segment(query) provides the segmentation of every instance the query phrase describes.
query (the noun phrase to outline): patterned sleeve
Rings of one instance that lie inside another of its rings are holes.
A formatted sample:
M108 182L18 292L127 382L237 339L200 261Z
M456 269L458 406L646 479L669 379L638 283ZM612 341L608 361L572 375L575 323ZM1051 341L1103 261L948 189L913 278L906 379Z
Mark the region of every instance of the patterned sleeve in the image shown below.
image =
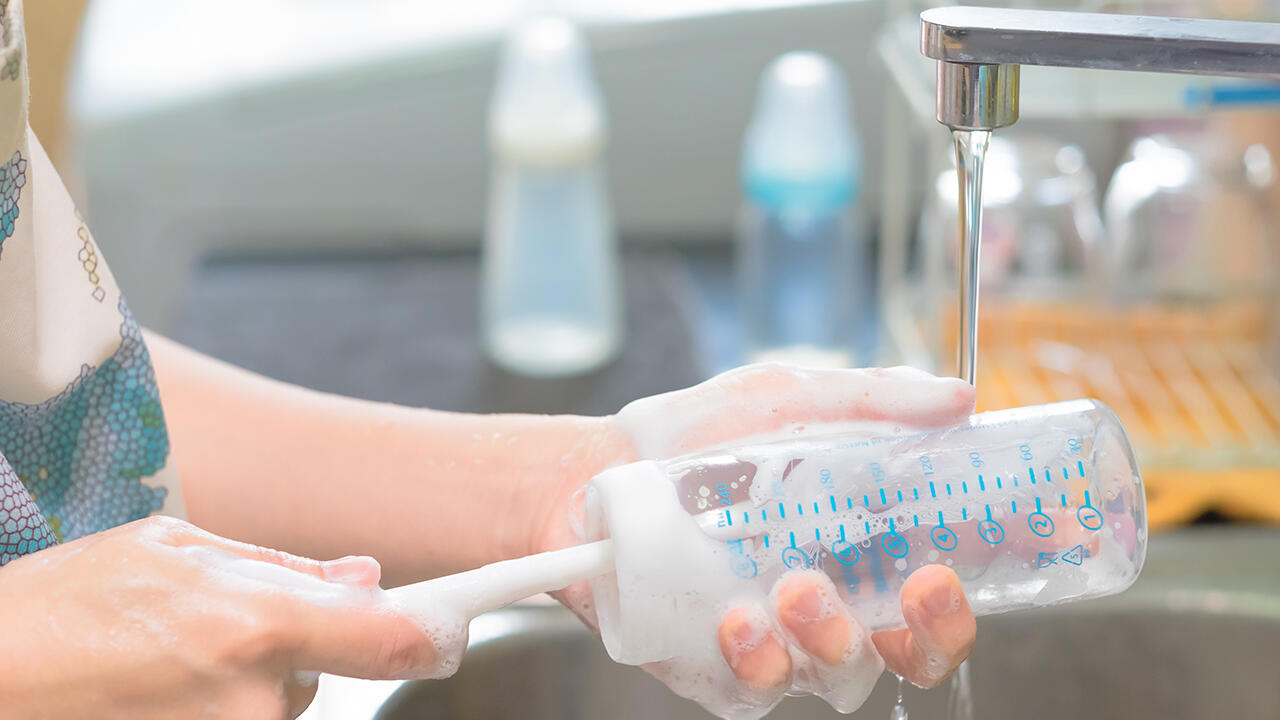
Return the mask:
M60 541L73 539L156 513L183 514L176 474L166 465L169 443L150 359L141 334L86 225L76 211L56 171L27 124L28 87L21 0L0 0L0 564Z

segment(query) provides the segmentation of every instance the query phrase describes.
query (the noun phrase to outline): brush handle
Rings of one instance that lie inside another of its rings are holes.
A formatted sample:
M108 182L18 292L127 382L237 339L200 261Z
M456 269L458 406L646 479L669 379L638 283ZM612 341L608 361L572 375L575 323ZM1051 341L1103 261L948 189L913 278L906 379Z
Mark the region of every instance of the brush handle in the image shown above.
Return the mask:
M559 590L571 584L607 573L614 568L613 541L609 539L490 564L476 569L392 589L388 593L410 607L430 608L441 603L462 613L469 619L539 593Z

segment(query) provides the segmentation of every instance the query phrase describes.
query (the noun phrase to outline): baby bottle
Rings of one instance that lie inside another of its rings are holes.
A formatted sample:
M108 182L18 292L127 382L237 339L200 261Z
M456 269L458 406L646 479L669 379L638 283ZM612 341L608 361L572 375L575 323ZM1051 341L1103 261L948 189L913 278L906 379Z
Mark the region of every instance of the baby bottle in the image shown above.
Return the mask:
M621 337L621 310L616 243L607 200L601 156L605 141L604 107L591 72L585 44L577 29L566 21L542 18L520 28L511 37L503 54L489 119L493 169L483 261L482 327L486 349L495 363L512 372L529 376L566 376L597 369L617 354Z

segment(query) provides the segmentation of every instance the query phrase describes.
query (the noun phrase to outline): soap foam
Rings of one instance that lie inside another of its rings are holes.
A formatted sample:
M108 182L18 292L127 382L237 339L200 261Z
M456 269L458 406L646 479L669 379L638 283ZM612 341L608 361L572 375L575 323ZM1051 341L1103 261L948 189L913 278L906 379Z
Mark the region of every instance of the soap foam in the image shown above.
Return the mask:
M670 458L716 446L738 445L754 441L792 437L853 420L860 422L889 420L909 426L933 427L954 423L973 409L973 387L956 378L940 378L910 367L878 368L849 370L807 369L765 362L728 371L691 388L640 399L625 406L617 415L617 422L632 440L638 458Z
M896 436L909 429L944 426L960 422L972 411L973 393L969 384L912 369L822 370L762 364L727 372L691 389L642 399L628 405L616 416L619 427L630 436L638 458L678 458L661 466L650 461L617 468L597 476L588 487L583 525L585 539L614 538L616 571L592 582L601 638L614 661L645 667L678 694L698 702L715 715L732 720L753 720L766 714L786 694L816 694L844 713L863 704L884 666L866 632L862 629L850 644L846 661L833 667L808 656L793 643L788 644L793 670L789 685L761 690L736 680L724 655L739 656L756 648L771 628L786 637L772 615L777 603L768 590L786 571L781 566L764 568L715 533L715 516L723 516L727 503L739 503L748 513L789 497L846 496L853 488L835 486L817 463L805 463L803 451L785 456L762 444L782 440L795 443L834 437L854 441ZM806 516L826 538L843 536L865 549L894 522L901 529L913 511L910 501L894 507L844 507L838 518L832 515ZM710 477L691 471L688 487L678 487L680 456L700 457L729 446L720 487L709 486ZM737 607L758 613L760 633L721 649L716 632L726 613ZM858 611L868 626L900 626L902 622L895 595ZM829 610L842 600L826 576ZM741 540L750 549L755 538Z

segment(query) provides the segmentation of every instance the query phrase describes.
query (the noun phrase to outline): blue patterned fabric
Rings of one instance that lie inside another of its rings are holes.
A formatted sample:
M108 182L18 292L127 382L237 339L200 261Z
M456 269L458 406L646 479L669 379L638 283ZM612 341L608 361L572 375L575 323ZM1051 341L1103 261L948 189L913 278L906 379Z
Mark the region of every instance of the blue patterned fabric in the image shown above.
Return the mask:
M158 472L165 465L169 443L152 366L137 323L121 300L121 343L113 355L95 369L87 365L62 393L40 404L0 403L0 449L48 522L48 528L57 539L72 539L145 517L161 508L167 490L149 486L141 480ZM0 548L21 545L25 525L14 532L0 523ZM0 484L0 501L7 504L10 493Z
M5 458L0 455L0 566L25 554L45 548L56 542L48 523Z
M19 213L18 202L26 182L27 161L19 152L15 152L7 162L0 166L0 249L4 248L2 243L14 233L16 221Z

